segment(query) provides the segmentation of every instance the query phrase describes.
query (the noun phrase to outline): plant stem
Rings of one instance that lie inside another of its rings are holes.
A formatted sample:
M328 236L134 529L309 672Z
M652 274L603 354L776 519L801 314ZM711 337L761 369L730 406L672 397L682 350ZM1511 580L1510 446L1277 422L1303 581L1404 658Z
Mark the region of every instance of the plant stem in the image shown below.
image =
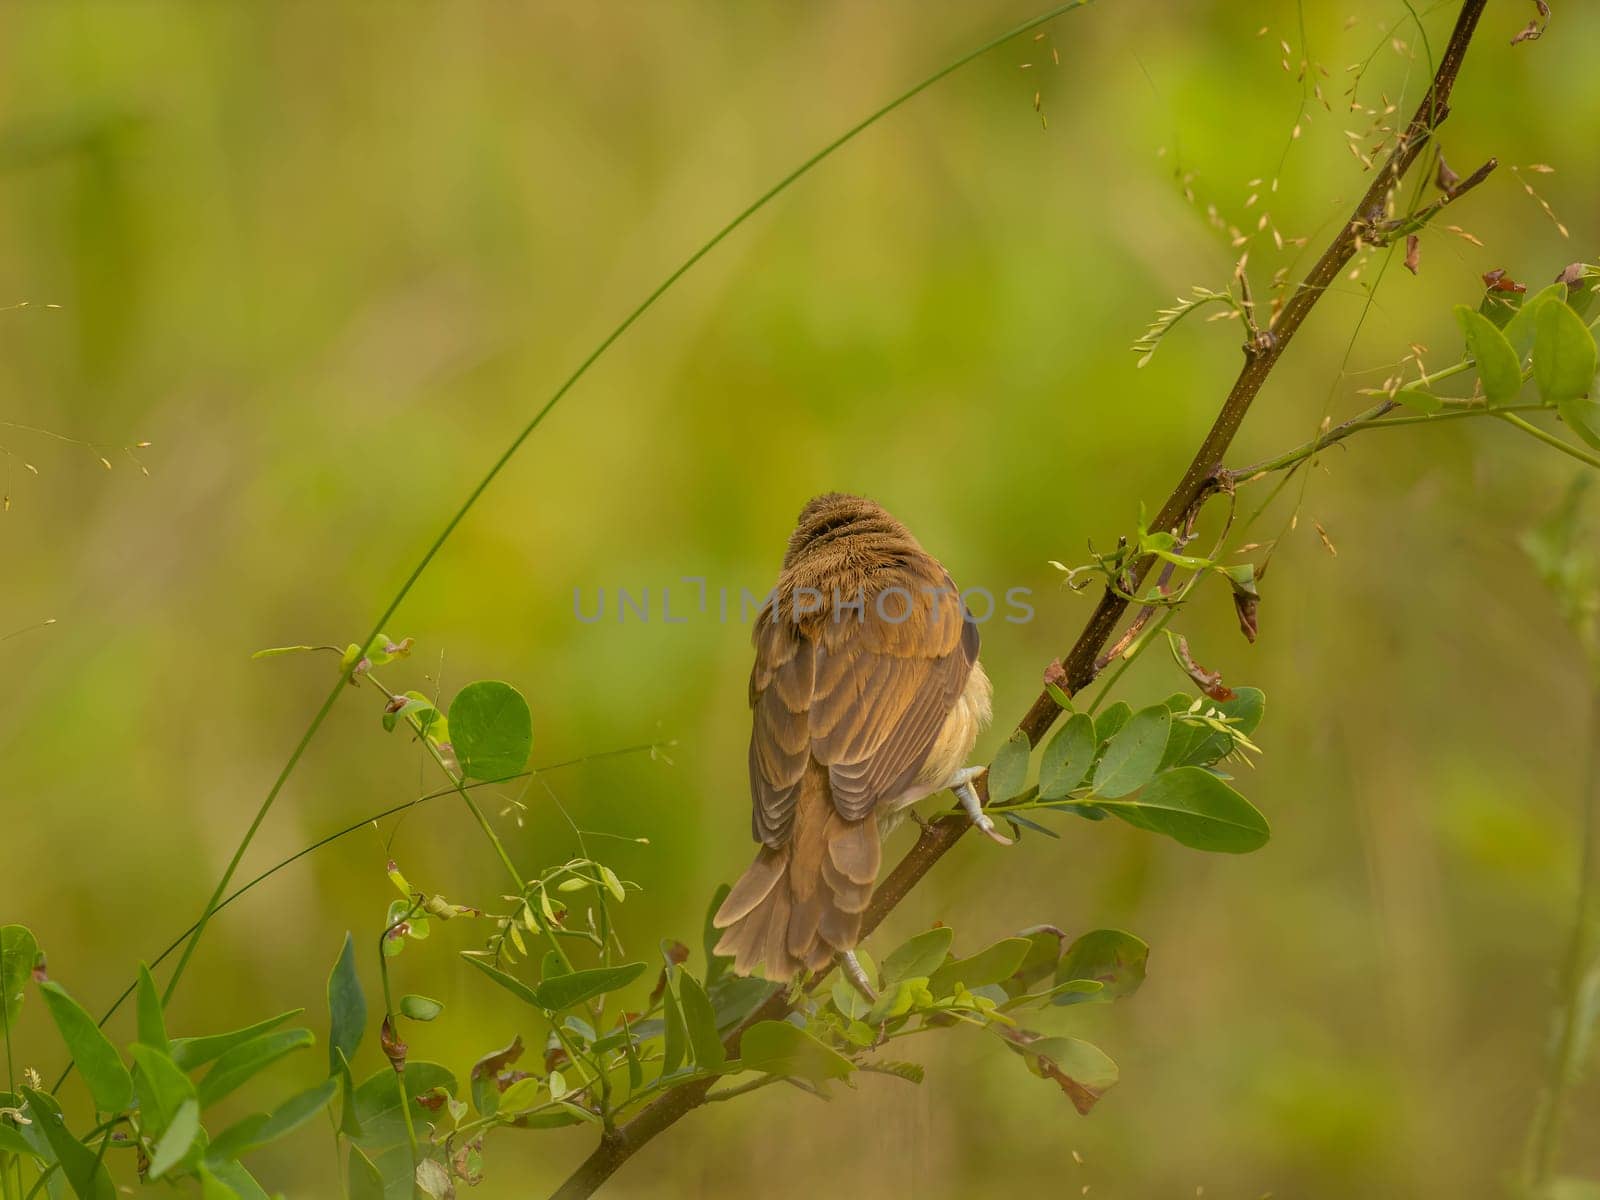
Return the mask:
M467 807L494 849L501 863L511 877L520 895L526 889L526 883L497 833L465 785L464 779L451 770L432 741L422 736L421 741Z
M760 1089L783 1080L783 1075L767 1074L742 1084L730 1086L707 1094L706 1101L710 1103L728 1100Z
M1543 410L1543 405L1522 405L1491 409L1483 406L1450 409L1434 413L1405 413L1398 416L1387 416L1397 406L1395 401L1386 401L1376 405L1294 449L1271 459L1228 472L1241 486L1271 473L1296 466L1322 450L1364 430L1425 424L1474 417Z
M1600 468L1600 457L1581 449L1517 416L1503 409L1494 409L1494 414L1520 430L1571 457L1592 467Z
M377 821L409 810L424 803L457 794L457 789L452 787L425 794L404 803L383 809L314 842L283 859L231 893L216 906L211 915L223 910L268 879L300 859ZM626 755L654 749L661 743L648 743L578 757L539 767L497 780L472 782L465 785L467 789L494 786L546 772L610 757ZM199 926L198 920L180 933L148 964L154 968L170 957ZM136 990L136 983L130 983L99 1019L98 1023L102 1028ZM70 1063L57 1080L53 1090L58 1090L73 1069Z
M1591 991L1600 985L1600 877L1600 771L1600 686L1590 699L1587 766L1581 805L1582 840L1575 919L1561 973L1553 1034L1547 1057L1546 1083L1530 1125L1523 1166L1523 1185L1530 1197L1539 1195L1551 1177L1559 1147L1566 1104L1572 1087L1584 1068L1580 1051L1590 1032L1583 1025L1594 1017Z
M59 1162L52 1162L45 1167L26 1194L25 1200L31 1200L45 1187L50 1176L59 1167Z
M1176 614L1176 608L1171 608L1164 613L1154 627L1144 634L1132 648L1133 652L1122 659L1115 670L1096 694L1089 706L1085 710L1088 715L1093 716L1099 706L1112 691L1123 675L1172 619Z
M393 1004L388 959L385 948L388 938L398 927L410 921L421 908L421 897L414 899L403 915L385 927L378 939L378 957L385 1009L384 1031L398 1038L398 1024ZM395 1071L396 1085L409 1144L411 1175L414 1179L418 1162L418 1142L410 1107L410 1098L406 1093L403 1062Z
M345 678L342 672L283 766L240 841L193 929L163 993L162 1006L168 1005L205 930L244 855L288 779L300 761L345 686Z
M1406 174L1448 113L1448 101L1487 0L1464 0L1426 96L1356 207L1280 312L1269 343L1252 347L1212 426L1150 528L1174 530L1214 482L1237 431L1273 369L1312 309L1354 256L1374 213L1383 213L1390 191ZM696 1080L668 1089L596 1147L553 1195L553 1200L580 1200L591 1195L639 1149L706 1101L712 1082ZM897 866L877 886L862 919L859 938L867 937L968 830L971 822L965 819L931 822ZM1065 692L1075 695L1095 679L1097 658L1115 631L1128 603L1108 588L1063 662ZM1036 747L1063 712L1046 687L1016 727ZM729 1056L736 1056L743 1031L759 1021L783 1019L790 1010L785 991L779 991L756 1008L724 1041ZM1149 555L1134 563L1132 591L1136 592L1154 559ZM986 782L978 780L980 799L987 799Z
M939 81L995 47L1070 10L1085 6L1093 0L1069 0L1025 21L948 64L900 94L812 154L733 217L672 271L594 347L505 448L425 551L360 644L364 647L376 638L467 514L552 410L598 361L667 291L733 232L807 173L873 125ZM285 785L339 697L346 679L342 671L265 796L199 918L163 995L163 1003L169 1002L209 921L245 853Z

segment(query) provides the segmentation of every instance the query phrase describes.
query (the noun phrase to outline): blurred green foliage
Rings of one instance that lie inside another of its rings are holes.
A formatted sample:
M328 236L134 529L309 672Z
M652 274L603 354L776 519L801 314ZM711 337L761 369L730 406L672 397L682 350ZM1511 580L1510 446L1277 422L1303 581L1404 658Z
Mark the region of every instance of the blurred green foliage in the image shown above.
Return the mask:
M3 575L1 641L7 921L25 921L97 1014L198 908L326 684L323 655L250 662L259 646L357 639L473 480L594 341L712 229L815 147L937 64L1030 10L892 2L878 5L430 6L11 5L0 19L0 299L0 373ZM531 700L535 764L675 738L676 748L569 767L485 804L519 861L557 863L576 853L572 826L622 836L605 857L649 899L618 909L618 935L643 958L663 935L694 943L709 892L748 858L746 628L717 618L716 589L766 591L795 512L819 490L868 492L908 522L964 586L1033 588L1035 620L985 625L983 656L998 689L991 755L1089 609L1048 564L1113 542L1180 472L1238 364L1238 325L1184 322L1142 372L1128 348L1173 295L1226 284L1246 233L1256 280L1305 265L1364 184L1342 96L1361 61L1363 102L1411 107L1452 11L1425 5L1426 45L1401 4L1104 2L974 63L872 131L717 250L570 395L461 528L389 629L417 642L394 686L446 697L479 676L512 680ZM1274 840L1244 859L1203 856L1110 820L1003 851L969 838L893 917L880 950L947 916L980 946L1034 923L1135 929L1152 947L1148 981L1132 1004L1067 1010L1122 1065L1119 1088L1080 1121L977 1039L941 1038L921 1088L871 1076L826 1107L779 1088L695 1115L613 1182L617 1196L736 1193L776 1177L810 1189L981 1195L1002 1160L1011 1185L1112 1195L1482 1195L1517 1160L1577 858L1569 851L1588 682L1516 536L1556 504L1569 477L1534 441L1476 421L1371 435L1325 455L1259 523L1260 540L1280 537L1250 647L1221 587L1183 616L1199 660L1272 696L1272 738L1247 783ZM1589 83L1600 13L1568 2L1541 41L1508 46L1533 7L1495 3L1462 76L1443 148L1459 168L1498 154L1508 167L1445 218L1422 236L1420 275L1373 265L1323 302L1244 429L1240 463L1284 451L1354 410L1418 343L1439 364L1461 352L1453 305L1474 299L1493 267L1535 286L1597 251L1600 95ZM504 887L480 835L447 798L302 861L216 920L173 1007L174 1028L223 1029L317 1002L346 928L375 939L391 896L387 860L465 900ZM421 748L401 754L362 700L339 706L244 866L259 869L334 829L437 786ZM403 989L439 997L452 1018L408 1030L413 1054L458 1068L525 1028L522 1006L453 960L474 938L455 921L396 964ZM534 1194L561 1177L592 1139L579 1129L502 1142L481 1196ZM331 1192L332 1146L317 1123L261 1154L261 1175L293 1195ZM653 620L576 620L598 589L650 590ZM25 1006L21 1058L52 1077L61 1064L43 1004ZM1125 683L1146 704L1183 684L1170 662L1149 654ZM1600 1175L1600 1144L1574 1136L1571 1169ZM1600 1116L1593 1083L1573 1097L1575 1129ZM356 1055L359 1078L384 1066L371 1037ZM268 1071L290 1093L302 1054Z

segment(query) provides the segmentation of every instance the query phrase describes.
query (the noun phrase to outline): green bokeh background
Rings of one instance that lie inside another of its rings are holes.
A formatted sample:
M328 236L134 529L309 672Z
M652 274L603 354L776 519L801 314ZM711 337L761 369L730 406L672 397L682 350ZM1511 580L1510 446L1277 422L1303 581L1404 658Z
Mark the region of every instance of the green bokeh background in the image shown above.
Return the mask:
M258 646L356 639L490 461L602 334L719 224L815 148L918 77L1032 11L1026 3L671 3L645 5L15 4L0 10L0 301L32 304L0 313L0 420L9 511L0 520L0 632L56 621L0 643L0 917L35 929L55 976L97 1011L195 914L331 678L322 657L250 661ZM618 871L643 887L621 913L628 946L647 957L663 936L696 942L707 896L747 860L747 628L694 612L688 576L764 592L796 511L818 490L866 491L904 519L964 585L1034 588L1037 619L983 629L1001 739L1090 609L1047 565L1108 544L1167 493L1239 365L1237 325L1186 324L1142 371L1127 348L1158 307L1195 284L1223 287L1238 253L1204 216L1324 243L1367 180L1347 148L1346 67L1375 52L1360 94L1414 106L1428 67L1403 3L1104 2L961 70L831 159L706 259L579 384L464 521L388 629L419 647L385 682L445 692L484 675L514 681L531 699L539 763L674 738L670 764L639 753L552 772L544 781L581 826L650 840L604 842ZM1573 644L1514 541L1558 496L1576 466L1507 428L1468 421L1359 438L1308 475L1295 531L1282 502L1254 530L1282 540L1265 585L1259 645L1244 644L1222 590L1207 588L1181 619L1202 662L1269 694L1263 759L1242 785L1275 825L1269 848L1242 859L1203 856L1110 821L1002 850L968 838L893 917L881 942L945 920L969 947L1037 922L1132 929L1153 945L1148 983L1133 1001L1059 1019L1118 1058L1124 1079L1086 1120L988 1038L930 1038L922 1088L875 1076L826 1106L781 1087L697 1114L643 1153L611 1186L615 1196L990 1194L996 1189L1121 1197L1489 1196L1517 1160L1572 894L1586 688ZM1600 248L1600 91L1592 83L1600 14L1569 1L1542 42L1508 45L1535 6L1494 0L1457 92L1444 150L1461 174L1488 156L1556 171L1525 174L1572 231L1566 240L1506 168L1447 217L1483 241L1426 233L1419 278L1376 260L1322 303L1242 431L1237 464L1284 450L1347 414L1417 341L1440 366L1460 349L1451 313L1495 266L1538 284ZM468 903L502 889L494 858L457 805L444 801L298 863L216 922L177 997L173 1026L202 1033L303 1004L322 1029L322 983L348 928L367 946L393 894L382 869L391 852L414 881ZM371 695L352 692L337 707L248 855L257 870L325 833L435 785L418 749L382 732ZM476 933L457 921L399 960L398 986L442 998L447 1019L411 1032L412 1056L466 1067L534 1023L453 957ZM495 1137L482 1197L541 1195L587 1151L587 1131ZM331 1137L316 1125L253 1160L264 1182L293 1196L336 1195ZM544 865L573 851L551 795L536 786L500 822L521 862ZM1600 1175L1600 1094L1577 1095L1568 1165ZM53 1076L63 1058L37 1002L27 1004L18 1057ZM1327 66L1331 114L1303 96L1279 41ZM1128 675L1123 695L1151 702L1183 682L1161 654ZM1249 247L1256 286L1309 259L1259 233ZM652 621L615 620L616 587L651 589ZM604 587L608 620L575 621L572 593ZM276 1070L279 1087L311 1082L320 1050ZM1436 54L1454 6L1419 4ZM686 624L659 619L666 586Z

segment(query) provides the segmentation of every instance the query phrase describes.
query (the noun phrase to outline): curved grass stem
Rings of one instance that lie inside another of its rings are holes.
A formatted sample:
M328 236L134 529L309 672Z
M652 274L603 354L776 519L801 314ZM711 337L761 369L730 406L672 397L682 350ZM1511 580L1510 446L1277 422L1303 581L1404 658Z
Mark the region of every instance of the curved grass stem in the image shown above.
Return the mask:
M263 871L225 897L212 912L214 916L281 871L310 854L390 816L399 815L430 801L457 795L457 789L453 787L434 791L368 815L302 848ZM648 743L568 759L497 780L473 782L465 785L467 789L495 786L547 772L602 759L655 750L660 743ZM199 925L196 921L175 937L149 964L154 969L184 945ZM103 1027L134 992L137 984L130 982L99 1019L98 1024ZM58 1090L73 1068L70 1063L57 1080L52 1090Z
M1093 0L1069 0L1028 19L936 70L813 153L728 221L653 288L587 355L502 451L423 553L360 644L367 645L379 634L464 518L540 424L589 370L660 298L709 253L750 218L814 168L874 124L950 74L1012 38ZM170 1000L208 924L248 848L346 684L342 673L314 716L269 789L206 904L164 991L164 1002Z
M1600 468L1600 457L1576 446L1536 426L1524 419L1504 409L1495 409L1493 414L1520 430L1561 452L1591 467Z

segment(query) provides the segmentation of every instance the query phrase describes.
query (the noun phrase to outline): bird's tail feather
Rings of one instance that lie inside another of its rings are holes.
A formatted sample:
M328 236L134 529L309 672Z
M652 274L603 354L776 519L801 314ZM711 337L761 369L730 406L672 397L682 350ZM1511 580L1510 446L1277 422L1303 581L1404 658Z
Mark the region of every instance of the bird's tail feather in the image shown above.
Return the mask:
M788 981L802 970L819 971L827 967L836 953L854 948L882 859L879 832L874 815L853 822L840 816L832 803L826 768L812 760L802 780L789 839L779 847L763 846L712 919L715 926L724 930L715 952L735 958L734 971L747 976L759 965L769 980Z

